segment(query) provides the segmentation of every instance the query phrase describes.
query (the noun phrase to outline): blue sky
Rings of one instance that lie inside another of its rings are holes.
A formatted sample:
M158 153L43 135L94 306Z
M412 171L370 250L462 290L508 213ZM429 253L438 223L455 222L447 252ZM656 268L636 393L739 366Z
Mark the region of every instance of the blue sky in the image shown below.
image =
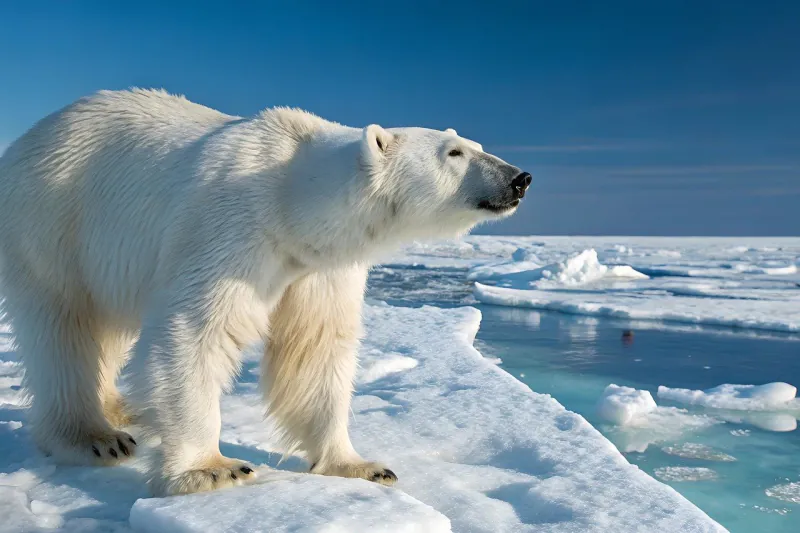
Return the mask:
M514 217L480 232L530 234L800 235L800 2L677 2L302 2L116 2L0 2L0 147L17 137L42 116L100 88L162 87L231 114L249 115L274 104L298 106L349 125L452 127L535 176L531 197Z

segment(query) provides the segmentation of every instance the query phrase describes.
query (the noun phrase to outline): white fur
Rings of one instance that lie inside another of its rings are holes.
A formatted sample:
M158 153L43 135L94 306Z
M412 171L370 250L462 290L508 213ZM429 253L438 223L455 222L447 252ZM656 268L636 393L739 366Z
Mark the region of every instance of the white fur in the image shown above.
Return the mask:
M25 386L32 398L31 417L38 446L62 461L113 465L135 449L131 436L117 429L130 421L131 411L118 393L114 382L132 351L133 411L162 441L151 483L157 493L186 493L234 484L253 476L244 462L222 457L218 447L220 428L219 398L238 372L240 348L266 338L264 385L269 413L280 423L288 448L305 450L315 472L393 482L395 477L382 466L362 460L349 441L347 422L360 328L360 312L368 266L377 255L411 238L453 236L483 220L506 216L475 208L478 199L504 195L511 167L455 133L416 128L344 127L299 110L276 108L249 119L229 116L160 91L99 92L46 117L10 147L0 161L0 253L5 311L12 324L26 372Z

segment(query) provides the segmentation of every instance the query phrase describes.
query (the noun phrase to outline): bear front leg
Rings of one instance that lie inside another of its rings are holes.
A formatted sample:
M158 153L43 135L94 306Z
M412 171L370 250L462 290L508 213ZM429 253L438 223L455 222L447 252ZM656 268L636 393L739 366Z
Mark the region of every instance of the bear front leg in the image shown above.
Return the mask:
M270 317L270 335L265 347L263 381L269 414L279 423L285 433L287 447L304 449L312 466L311 471L318 474L365 479L387 485L393 485L398 477L382 464L364 460L352 446L347 428L357 360L356 356L361 329L361 312L367 269L359 264L345 268L310 274L290 284Z
M224 313L213 300L193 306L183 303L168 310L165 317L154 316L146 320L136 347L133 364L136 372L136 389L143 406L143 422L160 435L161 440L150 482L152 491L158 495L182 494L206 491L241 484L255 477L255 471L252 465L244 461L224 457L219 450L221 422L219 401L223 390L230 385L239 365L238 343L231 336L230 317L237 313Z

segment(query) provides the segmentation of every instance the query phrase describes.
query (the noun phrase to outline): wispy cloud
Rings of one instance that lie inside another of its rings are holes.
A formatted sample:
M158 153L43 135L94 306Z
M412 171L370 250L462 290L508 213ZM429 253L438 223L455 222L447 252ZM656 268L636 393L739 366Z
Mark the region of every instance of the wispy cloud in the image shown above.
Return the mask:
M752 164L750 165L708 165L686 166L657 166L627 167L608 169L602 172L607 175L618 176L675 176L698 175L743 174L762 172L790 172L800 170L800 165L778 165Z
M667 144L655 141L641 141L629 140L613 141L577 140L573 142L568 142L556 144L534 144L512 145L497 145L486 147L489 152L526 153L568 153L641 151L646 150L663 149Z

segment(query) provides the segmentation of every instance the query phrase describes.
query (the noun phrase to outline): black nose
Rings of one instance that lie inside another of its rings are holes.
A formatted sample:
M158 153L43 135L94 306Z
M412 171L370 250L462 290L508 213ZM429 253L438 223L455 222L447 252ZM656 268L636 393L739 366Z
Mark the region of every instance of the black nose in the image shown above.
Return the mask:
M514 178L511 184L518 198L523 198L527 189L530 185L532 181L532 177L530 173L526 172L522 172Z

